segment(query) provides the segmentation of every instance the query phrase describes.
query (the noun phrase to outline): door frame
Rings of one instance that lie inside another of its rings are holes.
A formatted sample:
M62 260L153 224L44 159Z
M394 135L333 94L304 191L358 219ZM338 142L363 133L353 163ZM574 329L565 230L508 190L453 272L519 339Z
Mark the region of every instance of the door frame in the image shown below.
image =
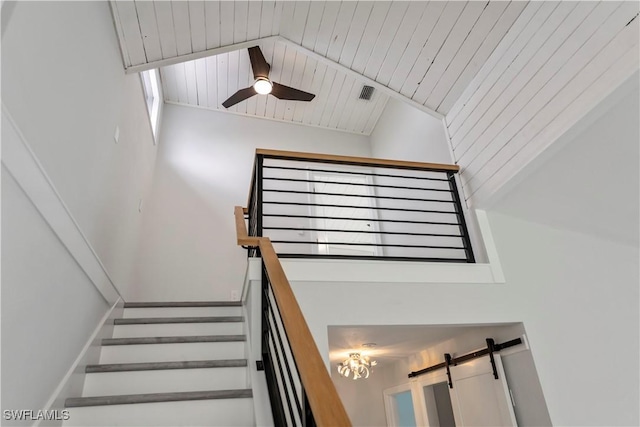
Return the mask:
M448 378L444 369L444 368L422 375L415 380L416 387L415 387L417 398L420 403L416 408L416 412L420 411L421 426L434 427L439 427L439 423L436 422L437 418L437 409L433 405L430 409L426 400L424 392L424 387L426 387L441 383L448 383ZM431 411L436 411L435 414Z
M416 410L417 408L416 381L411 381L411 382L392 387L383 390L384 403L385 407L385 413L388 427L397 427L398 414L396 412L393 397L395 395L404 392L409 391L411 394L415 420L418 427L423 425L420 412Z
M315 205L315 193L314 185L316 176L322 176L339 175L343 172L350 172L345 176L354 175L363 177L369 186L365 187L370 198L367 199L369 203L368 209L373 219L378 219L376 195L374 187L373 176L370 175L374 170L342 166L338 167L331 165L337 169L324 172L309 170L307 172L307 186L309 194L309 216L314 217L317 213ZM371 228L375 233L373 235L375 242L371 256L380 257L384 256L383 248L381 245L380 225L378 221L371 221ZM319 247L324 244L319 243L318 231L311 232L312 239L316 241L313 250L313 254L320 254ZM310 224L313 228L317 225L316 220L311 219ZM331 245L325 245L328 249Z

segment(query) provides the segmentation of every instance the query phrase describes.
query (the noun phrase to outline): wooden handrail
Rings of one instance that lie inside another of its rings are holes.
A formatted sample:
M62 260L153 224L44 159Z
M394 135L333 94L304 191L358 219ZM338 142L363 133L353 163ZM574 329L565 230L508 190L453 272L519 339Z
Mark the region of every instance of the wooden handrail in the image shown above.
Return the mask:
M460 170L459 165L453 164L427 163L407 161L383 159L323 154L319 153L299 152L265 149L257 148L253 166L249 193L247 201L247 206L251 205L251 198L255 181L256 161L257 155L263 155L268 157L304 160L309 161L317 161L340 164L354 164L362 166L381 167L393 167L406 169L419 170L430 169L438 171L450 171L456 173Z
M256 237L252 237L248 236L247 230L244 217L246 207L245 209L237 205L234 209L235 222L237 239L237 245L242 246L258 246L260 238Z
M256 149L256 155L263 155L278 158L286 158L330 162L346 164L356 164L366 166L392 167L410 169L432 169L440 171L449 171L458 172L460 168L459 165L451 164L429 163L384 159L334 155L315 153L299 152L264 149Z
M234 210L238 245L251 246L258 246L266 269L295 361L301 381L311 408L316 425L323 427L350 427L351 423L328 372L280 262L269 238L248 236L244 216L244 208L236 206Z

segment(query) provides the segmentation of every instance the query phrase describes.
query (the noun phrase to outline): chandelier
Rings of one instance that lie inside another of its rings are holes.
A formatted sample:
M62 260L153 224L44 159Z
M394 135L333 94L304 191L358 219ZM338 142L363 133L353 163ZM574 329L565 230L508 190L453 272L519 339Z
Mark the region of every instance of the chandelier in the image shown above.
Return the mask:
M343 362L338 365L338 372L343 376L348 378L351 374L354 380L361 378L368 378L371 372L371 368L377 364L376 360L371 362L370 358L359 353L350 353L348 358Z

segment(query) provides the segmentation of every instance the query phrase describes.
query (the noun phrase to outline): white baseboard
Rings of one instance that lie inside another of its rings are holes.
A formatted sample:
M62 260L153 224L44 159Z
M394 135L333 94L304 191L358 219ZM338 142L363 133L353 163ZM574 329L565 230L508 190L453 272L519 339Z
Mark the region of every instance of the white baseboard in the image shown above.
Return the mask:
M95 364L99 363L101 344L102 339L113 337L114 324L113 320L122 317L124 308L124 302L120 297L107 312L103 317L68 371L54 391L44 407L48 410L60 410L64 409L64 403L67 397L80 397L84 386L85 372L85 367L90 364ZM49 426L61 426L63 421L50 421L40 420L33 424L34 427Z

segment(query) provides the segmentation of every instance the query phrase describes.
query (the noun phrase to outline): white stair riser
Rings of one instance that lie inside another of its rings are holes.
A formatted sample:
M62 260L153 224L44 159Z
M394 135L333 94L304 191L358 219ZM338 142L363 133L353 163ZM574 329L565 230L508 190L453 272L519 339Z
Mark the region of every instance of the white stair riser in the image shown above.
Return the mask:
M169 308L125 308L123 316L125 318L137 318L160 317L193 317L216 316L242 316L242 307L236 307L171 307Z
M125 363L161 362L170 361L186 361L219 359L240 359L245 358L245 341L233 342L195 343L165 344L127 345L107 346L103 346L101 351L100 364Z
M223 399L136 404L70 408L70 419L64 422L63 426L206 426L250 426L255 425L253 413L253 403L251 398L241 398L237 399Z
M177 336L217 335L240 335L244 333L242 322L221 322L219 323L187 323L165 324L119 325L115 326L113 336L115 338L150 337Z
M196 391L241 389L247 387L247 367L242 367L228 368L184 369L99 373L86 374L83 397L104 396L135 394Z

